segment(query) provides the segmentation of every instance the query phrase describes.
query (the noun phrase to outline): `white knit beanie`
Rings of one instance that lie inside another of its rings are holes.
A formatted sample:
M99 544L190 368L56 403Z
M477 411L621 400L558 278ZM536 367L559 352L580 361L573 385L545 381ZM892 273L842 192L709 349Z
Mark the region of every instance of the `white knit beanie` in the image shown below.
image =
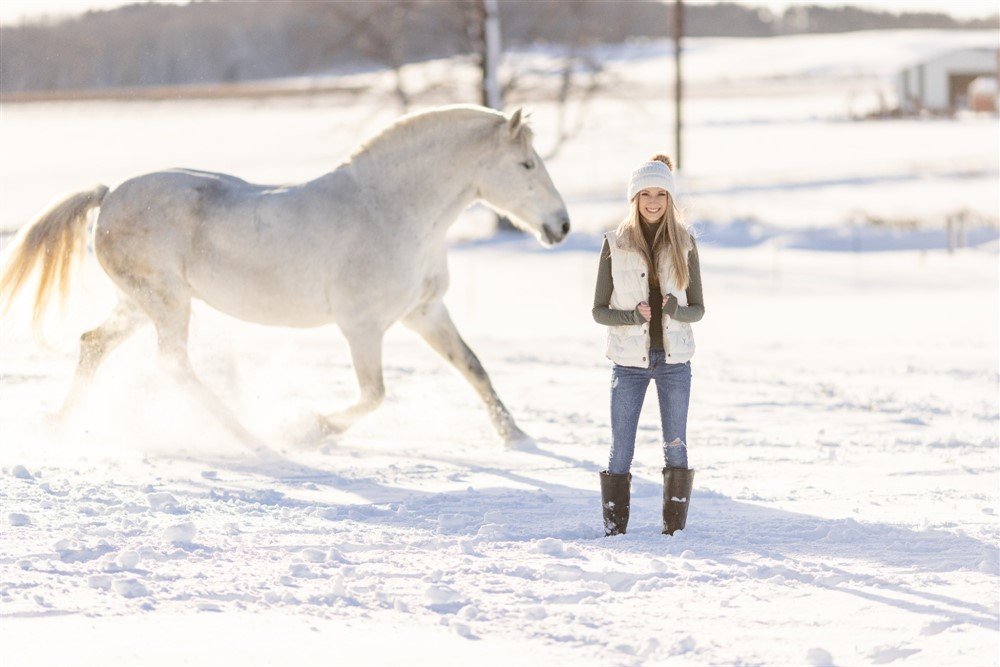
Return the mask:
M627 197L629 201L645 188L656 187L664 189L673 197L675 196L675 186L673 172L661 161L651 161L643 164L632 172L628 185Z

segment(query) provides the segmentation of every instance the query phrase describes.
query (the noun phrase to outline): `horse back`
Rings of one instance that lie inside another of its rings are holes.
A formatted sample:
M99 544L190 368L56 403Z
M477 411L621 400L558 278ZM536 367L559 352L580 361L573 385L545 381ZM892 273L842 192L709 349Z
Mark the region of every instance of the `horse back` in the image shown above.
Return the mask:
M354 187L331 188L331 180L284 186L255 184L224 174L181 169L143 175L124 183L106 197L97 225L96 248L101 265L112 275L157 274L224 312L252 321L295 326L312 326L336 320L338 312L351 311L369 300L365 287L381 284L363 277L370 273L385 276L391 253L383 244L375 250L366 235L372 231Z

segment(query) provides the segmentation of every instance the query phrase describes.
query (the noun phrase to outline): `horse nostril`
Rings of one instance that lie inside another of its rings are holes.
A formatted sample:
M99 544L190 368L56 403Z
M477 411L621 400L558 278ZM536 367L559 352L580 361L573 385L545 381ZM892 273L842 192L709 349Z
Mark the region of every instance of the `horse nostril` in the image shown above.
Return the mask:
M568 220L563 223L563 224L561 229L564 236L568 234L570 230L570 224Z

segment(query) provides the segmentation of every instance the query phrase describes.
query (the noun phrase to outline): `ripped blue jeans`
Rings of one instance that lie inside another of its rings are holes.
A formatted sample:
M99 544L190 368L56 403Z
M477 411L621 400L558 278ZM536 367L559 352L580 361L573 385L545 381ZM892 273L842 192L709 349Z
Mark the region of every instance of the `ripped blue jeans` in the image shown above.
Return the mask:
M611 396L612 447L610 453L608 471L614 474L624 474L629 472L633 458L639 416L650 380L655 382L658 398L663 439L665 464L669 467L687 467L686 447L670 447L669 443L679 440L686 444L686 428L692 375L690 362L671 364L665 363L665 351L660 349L651 349L649 355L649 368L628 367L615 364L612 371Z

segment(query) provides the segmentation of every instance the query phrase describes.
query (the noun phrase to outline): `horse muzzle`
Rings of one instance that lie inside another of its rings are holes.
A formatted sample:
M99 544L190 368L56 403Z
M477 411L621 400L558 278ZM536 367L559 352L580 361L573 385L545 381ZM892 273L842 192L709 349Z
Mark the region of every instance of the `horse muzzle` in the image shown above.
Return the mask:
M569 233L571 228L568 214L564 211L554 216L552 220L542 225L542 235L546 245L555 245L563 241Z

